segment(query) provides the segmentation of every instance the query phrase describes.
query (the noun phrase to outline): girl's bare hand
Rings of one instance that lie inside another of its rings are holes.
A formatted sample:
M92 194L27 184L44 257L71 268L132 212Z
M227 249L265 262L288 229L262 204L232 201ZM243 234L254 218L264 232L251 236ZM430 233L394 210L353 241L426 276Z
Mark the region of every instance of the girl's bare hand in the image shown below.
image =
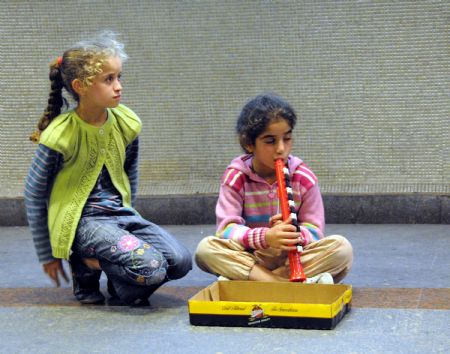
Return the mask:
M283 221L282 218L282 213L274 215L269 219L269 226L272 227L279 223Z
M44 264L43 265L44 272L54 281L56 286L59 287L60 285L59 276L63 276L62 277L68 284L69 280L63 268L61 259L56 259L54 260Z
M296 231L296 227L291 224L291 218L285 221L276 221L274 225L266 233L265 238L266 242L270 247L274 248L288 251L292 250L296 250L296 245L301 241L302 237L301 233Z

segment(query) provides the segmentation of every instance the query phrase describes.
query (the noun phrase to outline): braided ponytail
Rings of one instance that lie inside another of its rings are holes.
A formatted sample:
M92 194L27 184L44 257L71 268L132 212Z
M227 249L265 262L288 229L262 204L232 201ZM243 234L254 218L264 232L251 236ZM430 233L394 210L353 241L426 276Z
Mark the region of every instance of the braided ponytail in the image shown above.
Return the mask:
M50 64L50 69L49 78L51 83L51 87L48 100L47 108L46 108L37 125L37 130L30 136L30 140L36 143L40 142L39 141L40 135L43 130L45 130L52 120L61 113L61 109L65 104L67 107L67 100L63 96L62 91L64 87L64 83L62 77L62 58L59 58Z

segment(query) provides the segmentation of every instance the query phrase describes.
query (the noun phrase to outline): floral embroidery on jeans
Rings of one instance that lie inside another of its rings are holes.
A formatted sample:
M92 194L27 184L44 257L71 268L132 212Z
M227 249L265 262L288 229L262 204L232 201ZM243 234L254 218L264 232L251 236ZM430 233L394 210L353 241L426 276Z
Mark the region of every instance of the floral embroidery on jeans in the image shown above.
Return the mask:
M139 241L135 236L129 235L124 235L126 236L122 236L117 244L117 247L122 251L132 251L138 247L139 245Z
M153 260L150 262L150 266L155 269L159 268L160 266L160 262L157 261L157 260Z

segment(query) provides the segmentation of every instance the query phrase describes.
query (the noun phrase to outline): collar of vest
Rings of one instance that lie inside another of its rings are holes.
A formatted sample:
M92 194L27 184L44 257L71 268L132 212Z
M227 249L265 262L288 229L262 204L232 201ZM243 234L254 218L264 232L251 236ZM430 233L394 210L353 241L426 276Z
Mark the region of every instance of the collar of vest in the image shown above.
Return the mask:
M96 133L103 130L106 133L108 133L113 125L115 118L110 109L107 109L107 118L103 125L101 126L95 126L86 122L77 114L75 110L73 110L74 117L83 128L93 133Z

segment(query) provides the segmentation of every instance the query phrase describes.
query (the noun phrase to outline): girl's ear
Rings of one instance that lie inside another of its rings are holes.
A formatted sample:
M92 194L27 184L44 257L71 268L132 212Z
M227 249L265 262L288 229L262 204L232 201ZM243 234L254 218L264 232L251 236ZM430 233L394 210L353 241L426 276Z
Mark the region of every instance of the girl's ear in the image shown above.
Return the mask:
M245 153L249 153L249 154L253 153L253 146L250 144L248 144L249 138L248 140L245 134L238 136L239 142L239 143L242 148L245 152Z
M252 145L247 145L246 144L245 149L249 154L252 154L254 151L254 146Z
M74 91L80 96L82 96L85 90L84 91L84 86L82 82L78 79L74 79L71 84Z

